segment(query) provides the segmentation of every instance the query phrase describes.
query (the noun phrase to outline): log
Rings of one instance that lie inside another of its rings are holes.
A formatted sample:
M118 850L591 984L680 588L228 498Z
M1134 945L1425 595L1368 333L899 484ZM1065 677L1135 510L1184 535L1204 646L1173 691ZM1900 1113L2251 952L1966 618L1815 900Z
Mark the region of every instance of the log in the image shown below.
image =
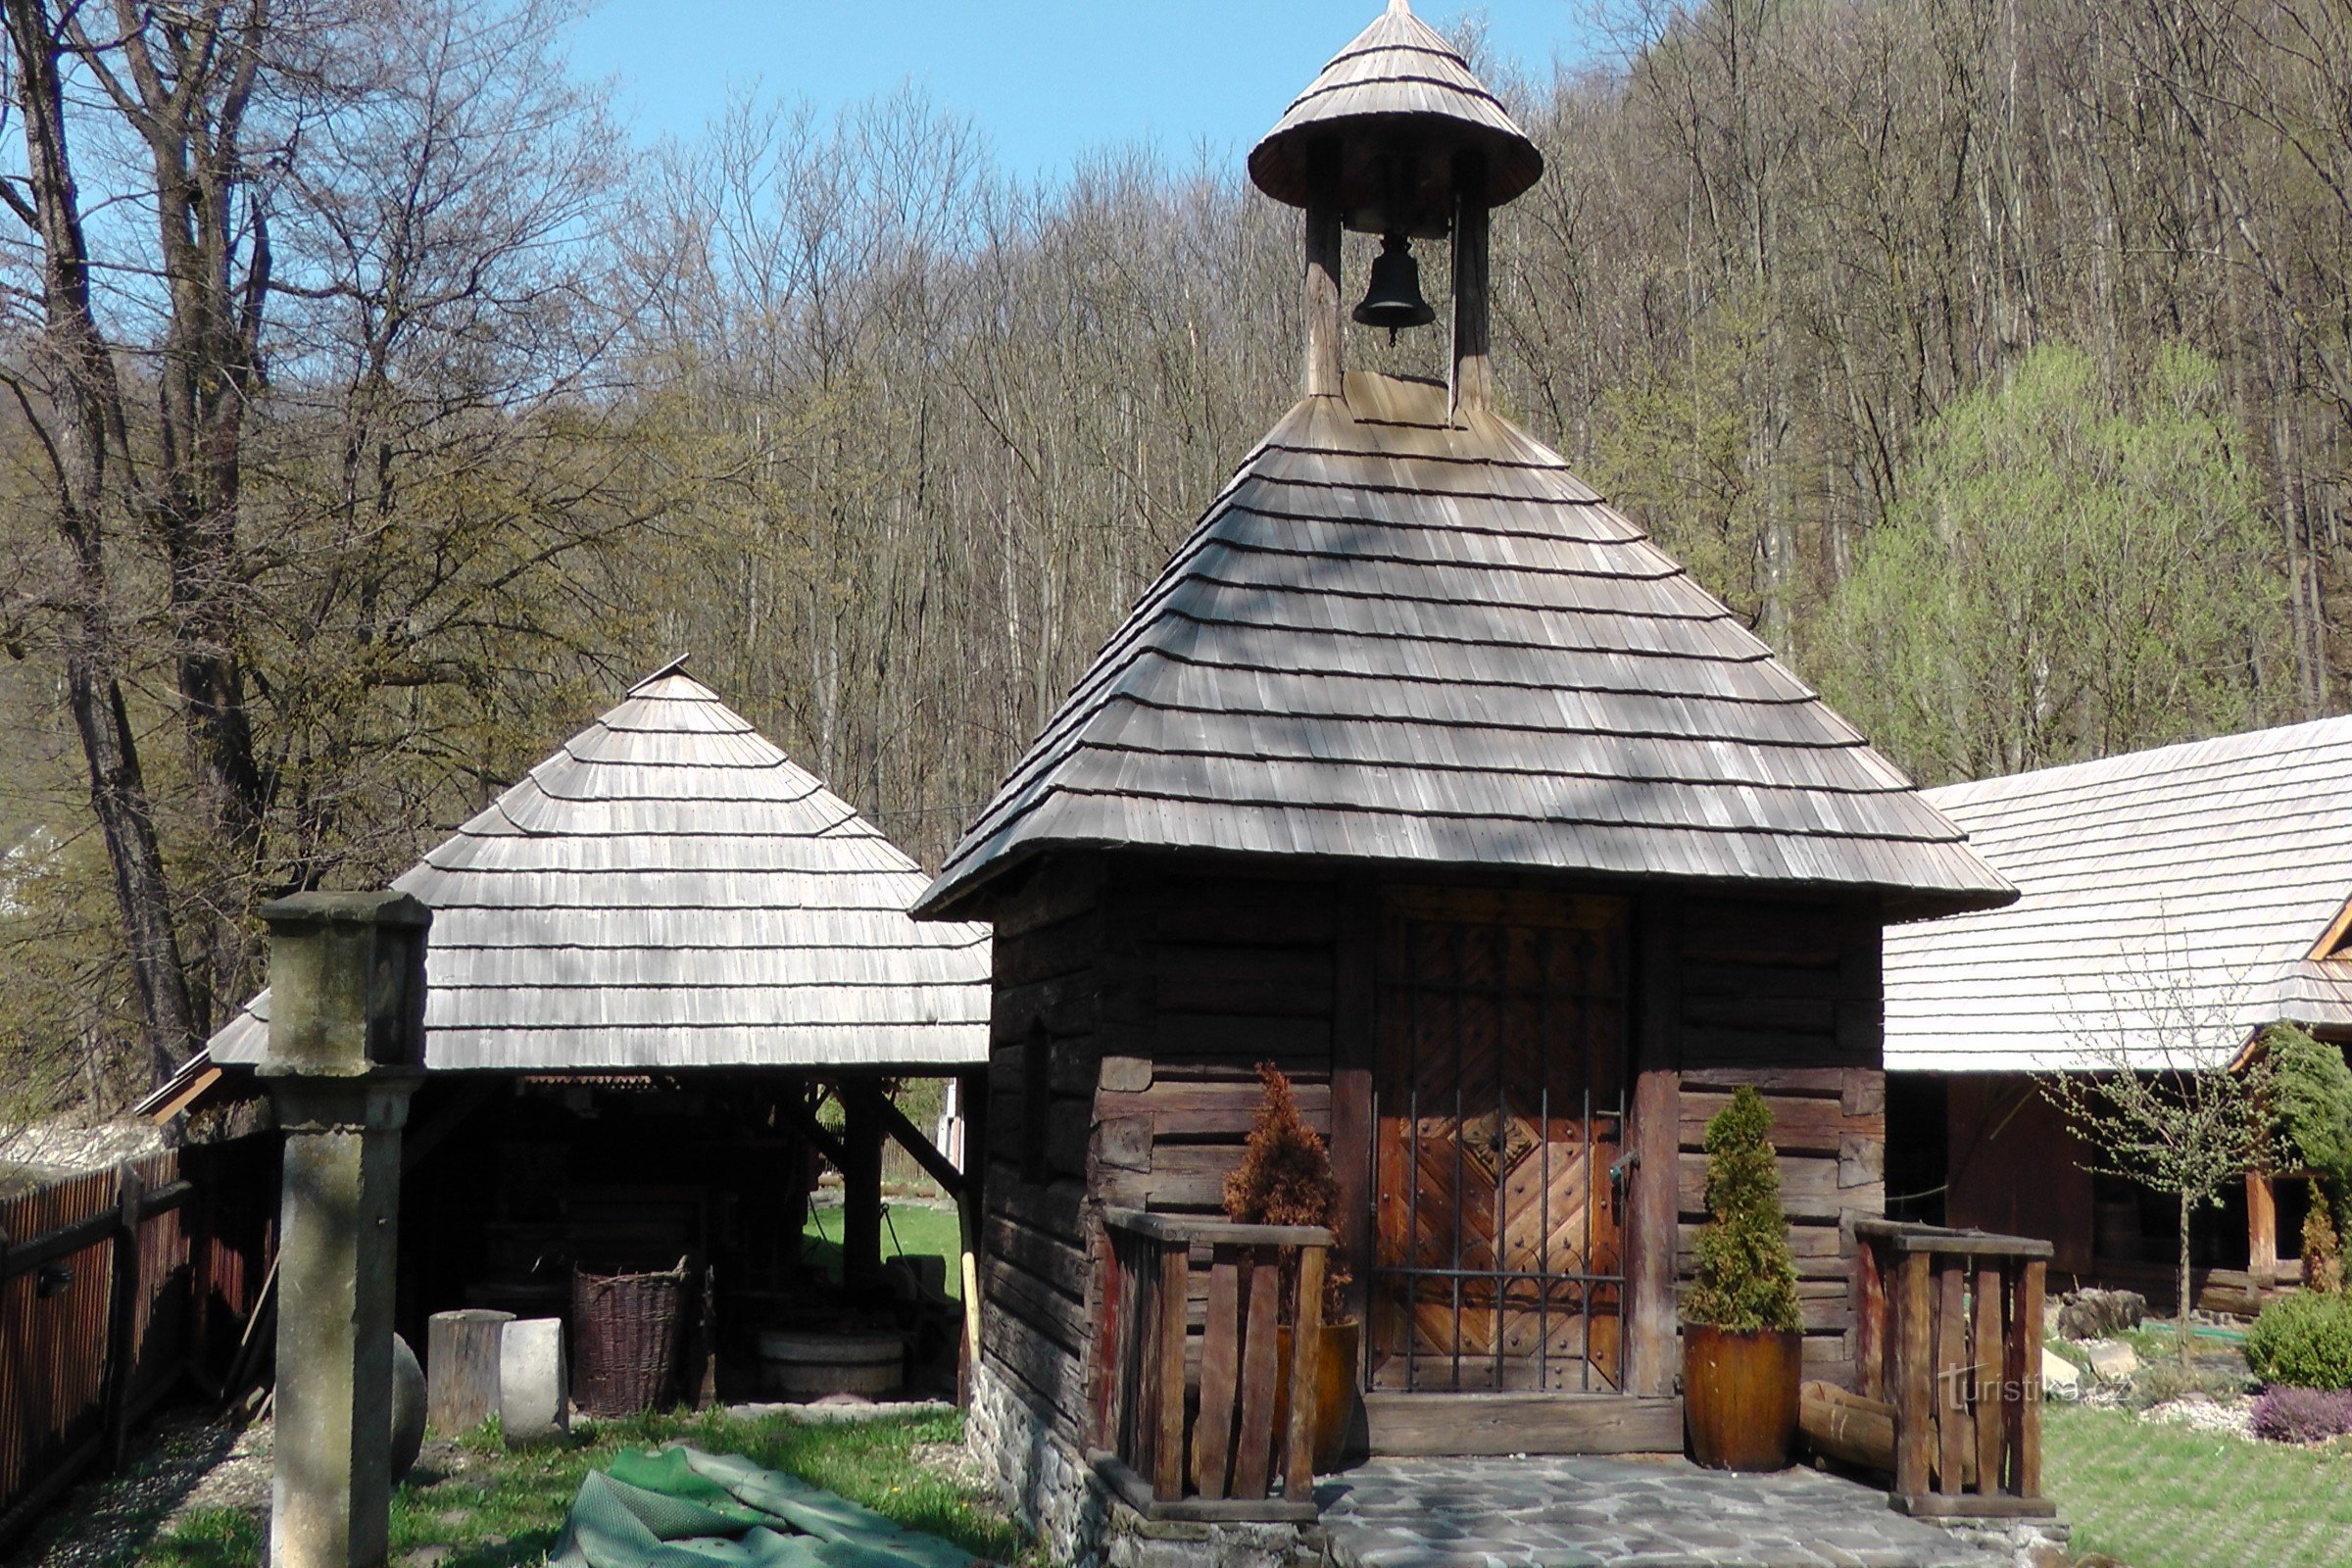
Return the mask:
M1829 1382L1809 1380L1800 1386L1799 1433L1801 1442L1814 1452L1860 1468L1891 1474L1895 1459L1895 1407L1890 1403L1862 1396ZM1963 1482L1973 1488L1978 1473L1973 1453L1964 1458Z
M1799 1436L1814 1453L1873 1471L1891 1472L1894 1466L1895 1448L1894 1405L1872 1399L1821 1381L1806 1381L1800 1388Z
M513 1312L465 1308L433 1314L428 1321L426 1379L426 1416L428 1429L439 1435L453 1437L480 1428L501 1406L501 1350L504 1326L514 1319Z

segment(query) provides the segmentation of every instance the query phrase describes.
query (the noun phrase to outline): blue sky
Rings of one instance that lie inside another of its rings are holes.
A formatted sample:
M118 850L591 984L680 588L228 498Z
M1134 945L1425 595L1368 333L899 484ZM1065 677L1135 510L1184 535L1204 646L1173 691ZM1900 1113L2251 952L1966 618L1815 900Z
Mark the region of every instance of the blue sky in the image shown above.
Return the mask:
M641 140L696 133L736 84L832 107L916 82L943 108L966 116L988 136L1008 172L1053 175L1085 149L1148 138L1179 160L1200 146L1238 159L1330 56L1372 20L1385 0L607 0L575 32L570 57L579 74L615 79L619 109ZM1465 15L1484 15L1493 49L1544 80L1556 57L1574 63L1583 53L1589 0L1421 0L1417 12L1443 30Z

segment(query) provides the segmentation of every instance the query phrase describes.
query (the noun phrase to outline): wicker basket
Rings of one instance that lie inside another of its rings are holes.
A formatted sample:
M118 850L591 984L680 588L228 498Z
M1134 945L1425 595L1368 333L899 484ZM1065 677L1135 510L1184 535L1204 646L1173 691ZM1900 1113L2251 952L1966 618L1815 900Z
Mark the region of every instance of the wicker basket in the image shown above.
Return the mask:
M685 1315L683 1310L688 1272L683 1261L676 1269L655 1273L596 1275L575 1271L573 1279L574 1402L583 1413L625 1416L665 1403L674 1390Z

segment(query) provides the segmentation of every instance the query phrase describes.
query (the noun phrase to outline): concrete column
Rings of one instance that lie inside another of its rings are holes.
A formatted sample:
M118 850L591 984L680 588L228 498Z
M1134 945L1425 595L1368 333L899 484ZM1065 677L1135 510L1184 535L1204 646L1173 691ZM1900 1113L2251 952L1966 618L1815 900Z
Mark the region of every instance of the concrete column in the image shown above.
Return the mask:
M411 897L391 894L309 894L273 903L261 910L271 931L270 1048L258 1075L271 1093L285 1144L282 1183L270 1560L275 1568L381 1568L387 1556L393 1387L392 1343L401 1131L422 1068L423 957L430 911Z

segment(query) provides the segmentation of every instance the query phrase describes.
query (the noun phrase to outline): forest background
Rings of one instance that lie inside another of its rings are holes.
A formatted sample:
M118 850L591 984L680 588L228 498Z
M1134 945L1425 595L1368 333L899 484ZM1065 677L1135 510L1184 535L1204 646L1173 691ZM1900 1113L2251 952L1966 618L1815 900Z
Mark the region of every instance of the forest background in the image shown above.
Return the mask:
M973 127L909 91L833 115L744 97L699 138L633 153L597 88L565 74L563 0L3 0L0 206L0 1121L66 1107L103 1114L183 1057L258 981L257 904L293 889L380 885L654 665L691 650L694 670L916 856L934 864L1297 386L1296 214L1254 194L1239 172L1109 148L1041 184L1007 179ZM1540 80L1459 39L1545 152L1548 177L1499 218L1494 249L1501 398L1927 784L2342 710L2352 412L2352 11L2337 0L1619 0L1602 8L1606 63ZM1443 334L1357 335L1354 364L1436 373Z

